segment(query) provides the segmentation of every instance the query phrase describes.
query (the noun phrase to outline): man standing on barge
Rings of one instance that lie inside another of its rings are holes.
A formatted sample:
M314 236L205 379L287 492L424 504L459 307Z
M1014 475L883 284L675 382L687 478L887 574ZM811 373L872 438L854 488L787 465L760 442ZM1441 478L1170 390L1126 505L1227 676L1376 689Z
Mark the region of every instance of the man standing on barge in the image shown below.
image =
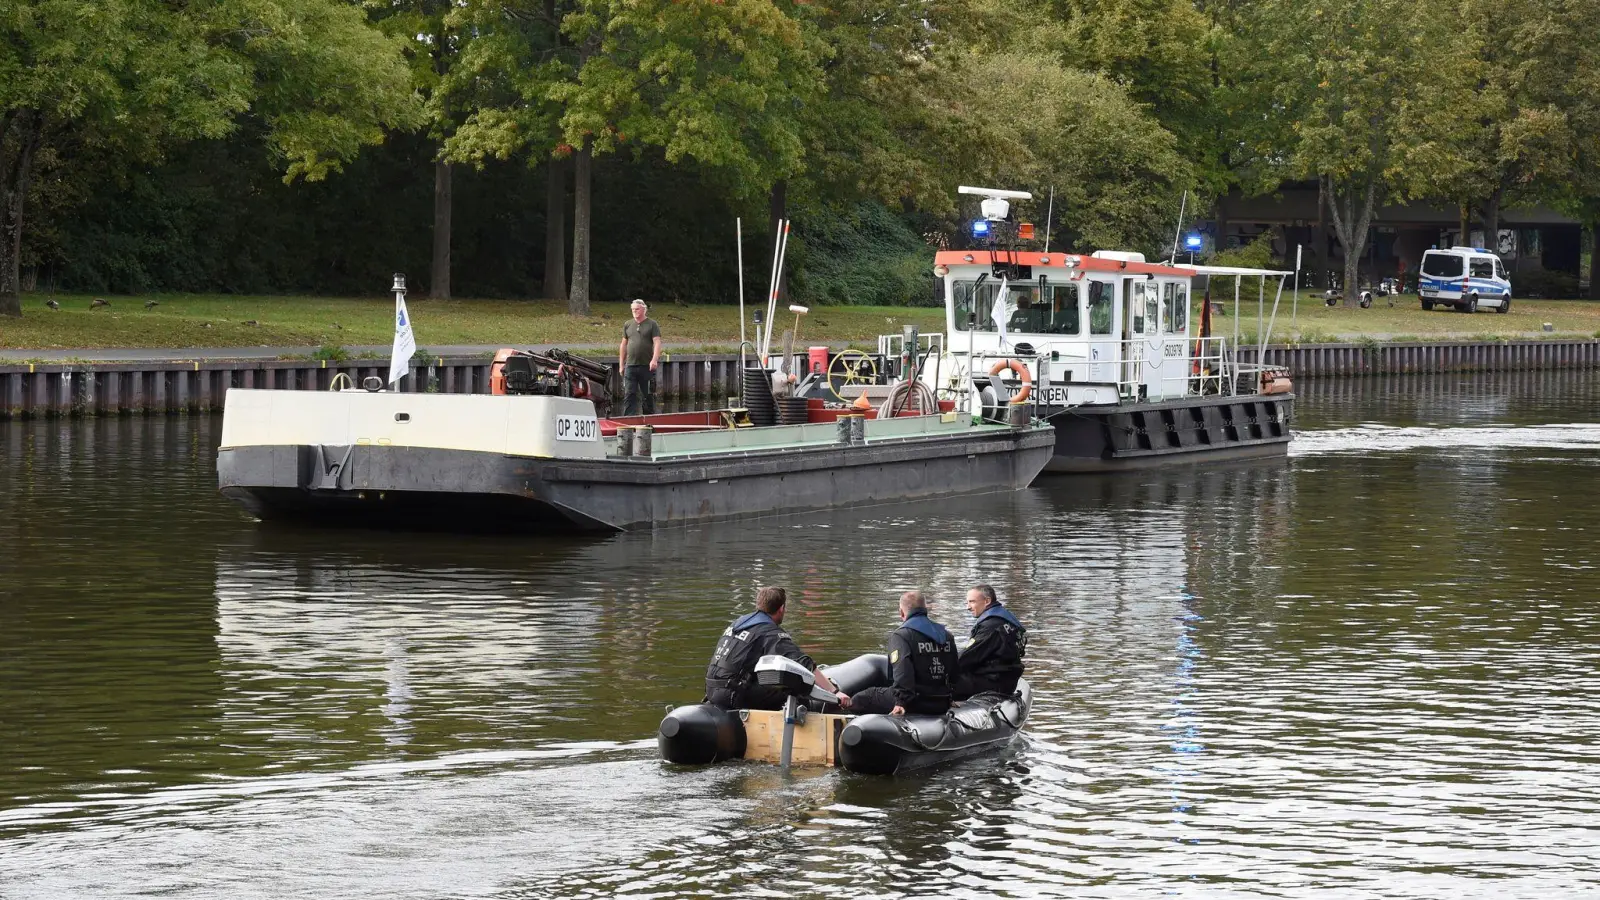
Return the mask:
M619 345L618 365L624 374L625 395L623 416L633 416L642 414L651 415L655 413L654 380L658 367L661 348L661 331L657 321L647 317L647 304L641 299L634 299L630 306L632 320L624 325L623 338Z

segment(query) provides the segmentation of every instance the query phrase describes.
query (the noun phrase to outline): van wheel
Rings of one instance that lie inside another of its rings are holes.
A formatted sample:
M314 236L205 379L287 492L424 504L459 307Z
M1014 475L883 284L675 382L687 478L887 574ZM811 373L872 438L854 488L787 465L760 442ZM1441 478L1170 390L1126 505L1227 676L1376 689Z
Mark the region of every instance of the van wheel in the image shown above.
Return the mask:
M1503 297L1499 306L1495 312L1502 314L1508 313L1512 301L1509 295Z
M1432 311L1434 307L1434 303L1432 300L1424 299L1421 302L1421 308L1425 311Z
M1468 297L1465 303L1461 308L1463 312L1470 314L1477 312L1478 302L1478 298L1476 294Z

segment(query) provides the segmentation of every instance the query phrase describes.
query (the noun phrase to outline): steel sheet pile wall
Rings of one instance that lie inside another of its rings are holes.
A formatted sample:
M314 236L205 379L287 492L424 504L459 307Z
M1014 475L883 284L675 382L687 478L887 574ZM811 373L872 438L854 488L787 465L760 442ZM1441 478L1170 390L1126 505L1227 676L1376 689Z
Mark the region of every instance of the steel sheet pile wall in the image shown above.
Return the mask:
M0 365L0 419L100 414L203 412L219 410L228 387L327 390L336 374L345 373L357 384L367 376L387 377L387 361L241 361L43 364ZM1552 340L1480 343L1401 343L1268 346L1265 356L1267 363L1286 366L1296 378L1466 371L1509 371L1600 367L1600 340ZM722 407L738 391L737 356L676 353L661 364L656 385L662 408L671 411ZM415 367L403 390L485 394L489 388L489 360L474 358L436 358L431 365ZM1257 348L1242 348L1241 362L1254 362Z
M1600 340L1535 340L1531 341L1472 342L1358 343L1301 345L1269 345L1264 356L1268 364L1286 366L1296 379L1324 377L1476 371L1518 371L1600 367ZM1257 347L1241 347L1240 362L1256 362Z

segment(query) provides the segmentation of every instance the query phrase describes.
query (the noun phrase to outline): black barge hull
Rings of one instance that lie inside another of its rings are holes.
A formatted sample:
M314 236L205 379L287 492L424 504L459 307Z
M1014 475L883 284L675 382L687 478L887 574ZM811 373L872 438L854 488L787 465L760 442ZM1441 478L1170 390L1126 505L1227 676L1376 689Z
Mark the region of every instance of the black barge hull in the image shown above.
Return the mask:
M1295 395L1198 396L1150 403L1089 405L1067 408L1042 407L1038 413L1056 426L1055 452L1044 470L1048 473L1091 473L1145 468L1155 466L1286 455L1291 433Z
M221 492L263 519L303 518L332 523L458 529L464 520L497 530L616 532L830 508L1016 490L1027 487L1050 459L1057 437L1047 428L1027 428L852 445L817 446L680 458L567 460L523 457L486 452L378 445L337 447L296 445L221 448L217 462Z

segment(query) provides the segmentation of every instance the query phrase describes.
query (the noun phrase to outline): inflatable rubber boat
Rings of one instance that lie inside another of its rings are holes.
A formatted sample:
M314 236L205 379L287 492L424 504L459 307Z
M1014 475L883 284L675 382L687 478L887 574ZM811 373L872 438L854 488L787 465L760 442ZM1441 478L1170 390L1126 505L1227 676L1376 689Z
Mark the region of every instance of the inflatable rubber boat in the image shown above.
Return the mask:
M883 775L929 767L1008 746L1024 724L1031 707L1031 689L1023 679L1014 695L982 694L958 703L944 716L851 715L830 702L832 695L814 686L811 674L783 657L762 657L756 668L758 682L784 691L790 697L784 710L724 710L706 703L680 707L669 712L659 726L658 745L663 759L672 763L701 765L739 758L764 760L787 765L839 766L855 772ZM891 683L887 656L870 653L838 666L824 667L825 674L849 695L868 687Z

